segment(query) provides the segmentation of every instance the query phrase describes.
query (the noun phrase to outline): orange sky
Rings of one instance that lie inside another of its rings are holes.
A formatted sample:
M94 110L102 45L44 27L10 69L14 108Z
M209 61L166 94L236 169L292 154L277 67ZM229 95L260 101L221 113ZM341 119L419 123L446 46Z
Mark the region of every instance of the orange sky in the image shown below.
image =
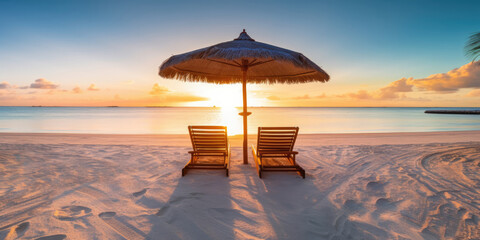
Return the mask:
M381 107L385 106L406 107L424 106L431 107L442 106L446 107L469 106L479 106L480 89L475 89L479 86L480 70L480 62L465 64L459 68L417 79L411 78L403 78L384 84L369 85L355 84L347 84L333 75L331 81L326 83L312 83L291 85L283 84L276 85L258 84L248 84L248 106L303 106L338 107L358 106L365 107ZM37 79L28 85L14 85L7 82L0 83L0 97L2 105L21 106L41 105L46 106L214 106L242 106L241 84L223 85L184 82L164 79L156 76L150 85L133 80L120 82L111 86L98 85L94 83L80 83L68 88L47 79Z
M59 1L52 4L37 2L0 1L0 106L11 106L238 106L242 105L241 86L192 83L163 79L158 76L158 67L168 57L236 38L244 27L254 40L301 52L332 76L329 82L292 85L248 85L248 106L387 107L480 107L480 67L464 57L463 48L470 33L477 31L480 17L472 3L466 4L443 2L428 2L382 1L372 0L371 5L355 1L306 1L296 4L279 1L256 1L234 6L229 2L195 1L134 3L127 1L117 1L115 5L90 1Z

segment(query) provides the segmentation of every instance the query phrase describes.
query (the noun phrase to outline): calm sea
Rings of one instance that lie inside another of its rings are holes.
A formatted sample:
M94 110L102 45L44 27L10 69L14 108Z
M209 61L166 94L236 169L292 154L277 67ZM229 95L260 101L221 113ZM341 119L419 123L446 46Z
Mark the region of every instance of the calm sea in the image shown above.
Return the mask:
M230 135L242 133L242 118L237 114L242 110L238 108L212 108L178 107L152 108L146 107L0 107L0 132L59 133L145 134L187 134L187 125L227 125ZM257 133L257 126L300 126L300 133L354 133L377 132L412 132L480 130L480 115L459 115L425 114L424 111L431 108L266 108L258 108L248 108L253 113L249 118L248 133ZM480 108L441 108L445 109L471 109L480 110Z

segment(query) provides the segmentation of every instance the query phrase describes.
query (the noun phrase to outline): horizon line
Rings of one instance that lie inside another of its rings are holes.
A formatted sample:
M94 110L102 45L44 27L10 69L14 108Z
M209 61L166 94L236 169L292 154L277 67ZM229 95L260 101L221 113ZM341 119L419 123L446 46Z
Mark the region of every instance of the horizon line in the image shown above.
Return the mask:
M249 108L480 108L480 106L465 106L459 107L437 106L246 106ZM68 107L89 108L87 107L96 108L222 108L221 106L215 107L217 106L114 106L116 105L108 106L50 106L39 105L19 106L6 106L0 105L0 107L36 107L34 108L43 107ZM244 108L241 106L236 106L233 108Z

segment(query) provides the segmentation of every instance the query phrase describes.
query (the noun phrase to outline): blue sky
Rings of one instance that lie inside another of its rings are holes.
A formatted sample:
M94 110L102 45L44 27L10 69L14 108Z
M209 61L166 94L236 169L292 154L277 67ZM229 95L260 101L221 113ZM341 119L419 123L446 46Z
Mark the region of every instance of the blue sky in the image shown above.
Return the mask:
M236 38L244 27L255 40L302 52L331 75L331 81L326 84L303 84L292 88L284 85L266 86L259 85L250 87L252 98L258 98L257 105L312 105L325 106L325 101L354 105L356 99L347 104L345 99L333 99L359 91L374 92L401 78L423 79L433 74L446 73L471 62L463 55L463 47L470 34L480 31L480 1L192 1L26 1L0 0L0 81L10 85L0 96L0 105L31 105L35 102L50 104L61 99L73 105L79 105L85 99L87 105L101 105L109 103L116 105L197 105L188 101L188 96L197 96L204 101L217 85L198 84L192 89L191 84L161 79L157 74L158 66L170 56ZM365 107L383 99L381 105L394 105L393 101L409 101L407 105L438 105L478 89L471 87L459 87L455 93L439 94L426 90L409 92L396 99L363 98ZM56 85L48 91L25 88L39 78ZM330 99L302 99L310 101L292 101L303 94L320 95L325 93ZM149 93L155 84L167 90L165 96L153 96ZM286 96L283 102L268 101L268 96ZM82 94L66 94L76 87L83 89ZM465 98L469 106L478 102L478 98ZM87 91L93 83L99 91ZM411 99L427 98L430 103Z

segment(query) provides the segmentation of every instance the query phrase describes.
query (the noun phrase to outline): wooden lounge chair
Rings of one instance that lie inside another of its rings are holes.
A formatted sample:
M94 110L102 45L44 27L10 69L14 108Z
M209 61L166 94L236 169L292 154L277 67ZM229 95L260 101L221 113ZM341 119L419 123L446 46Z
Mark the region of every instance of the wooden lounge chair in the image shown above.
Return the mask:
M258 173L260 178L262 178L262 172L267 171L295 171L305 179L305 170L296 163L295 157L298 152L292 151L298 134L299 127L258 127L257 148L252 144L252 150Z
M227 132L227 126L190 126L188 127L193 149L193 151L189 151L192 157L182 170L182 177L186 174L189 169L206 169L225 170L227 178L229 175L230 147L228 143Z

